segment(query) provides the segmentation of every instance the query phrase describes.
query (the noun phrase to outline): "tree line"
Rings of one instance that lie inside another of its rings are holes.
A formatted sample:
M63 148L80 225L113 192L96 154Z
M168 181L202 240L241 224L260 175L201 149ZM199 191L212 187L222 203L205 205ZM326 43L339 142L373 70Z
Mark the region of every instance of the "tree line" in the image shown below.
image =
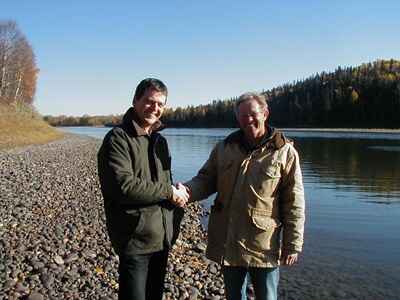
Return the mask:
M300 81L273 89L264 93L269 97L272 112L271 121L279 126L336 127L355 127L400 128L400 61L392 60L379 60L356 67L338 68L333 72L329 73L324 72Z
M20 30L14 21L0 21L0 104L7 106L24 107L32 105L36 88L36 82L38 73L34 53L31 46L25 36Z
M114 126L120 124L122 119L122 115L118 115L96 116L90 116L86 114L80 117L62 115L58 116L53 116L47 115L42 118L52 126Z
M325 127L400 128L400 61L392 60L380 60L355 67L338 68L333 72L326 72L318 73L306 79L287 84L262 92L267 98L271 112L270 123L275 126L284 127ZM223 100L214 100L210 104L171 109L166 109L162 118L163 122L169 127L236 127L237 125L234 115L234 103L238 98L231 98ZM91 117L87 115L80 117L72 117L62 116L56 117L46 116L45 119L51 124L57 126L72 126L115 125L121 121L122 115L98 116Z

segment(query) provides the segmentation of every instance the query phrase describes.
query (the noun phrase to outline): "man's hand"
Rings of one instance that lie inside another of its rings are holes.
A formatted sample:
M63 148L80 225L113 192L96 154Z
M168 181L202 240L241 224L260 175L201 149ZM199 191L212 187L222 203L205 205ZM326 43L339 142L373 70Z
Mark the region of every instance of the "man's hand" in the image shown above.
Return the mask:
M173 191L173 195L172 199L170 199L172 203L173 203L177 206L182 207L184 207L188 201L189 197L189 194L185 186L180 183L177 183L176 187L174 186L172 186Z
M175 185L178 189L183 188L185 189L189 196L189 200L191 196L191 191L189 187L180 182L177 182Z
M282 265L291 266L297 262L298 260L298 253L290 253L286 251L282 251L282 252L281 256L280 261Z

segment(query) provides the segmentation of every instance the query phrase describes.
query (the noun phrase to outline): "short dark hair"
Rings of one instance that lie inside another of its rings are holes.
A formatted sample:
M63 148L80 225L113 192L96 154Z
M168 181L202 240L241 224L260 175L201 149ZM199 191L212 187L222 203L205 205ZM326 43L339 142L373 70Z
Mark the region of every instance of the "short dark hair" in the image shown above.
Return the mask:
M153 89L164 94L167 98L168 94L168 90L166 86L161 80L154 78L146 78L141 81L136 88L136 90L133 99L133 103L138 99L140 99L145 93L148 89Z

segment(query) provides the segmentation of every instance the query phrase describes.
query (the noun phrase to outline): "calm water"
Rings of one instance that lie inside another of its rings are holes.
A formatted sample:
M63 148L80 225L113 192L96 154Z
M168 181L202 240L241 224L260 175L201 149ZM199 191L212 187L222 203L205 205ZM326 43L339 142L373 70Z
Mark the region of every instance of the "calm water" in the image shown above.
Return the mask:
M335 293L337 280L345 280L353 289L348 291L342 286L343 294L341 298L353 298L365 292L373 298L389 298L400 293L400 211L400 134L370 133L335 133L287 131L286 135L294 139L301 158L305 186L307 215L305 236L306 240L302 262L297 270L299 276L315 276L312 281L327 285L325 281L331 282L332 293ZM173 175L175 181L184 181L192 177L206 160L215 143L227 136L233 130L229 129L167 129L162 132L168 139L173 160ZM63 128L70 132L89 135L101 139L109 128L88 128ZM354 292L355 285L360 286L360 291Z

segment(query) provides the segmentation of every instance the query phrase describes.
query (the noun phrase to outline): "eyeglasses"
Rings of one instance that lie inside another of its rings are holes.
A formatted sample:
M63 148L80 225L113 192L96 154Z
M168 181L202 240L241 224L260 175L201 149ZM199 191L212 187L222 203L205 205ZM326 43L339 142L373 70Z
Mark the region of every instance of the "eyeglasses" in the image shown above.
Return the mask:
M239 113L238 117L242 119L251 117L254 118L258 118L262 113L263 115L263 111L254 111L252 112L248 113L250 114L245 114Z

